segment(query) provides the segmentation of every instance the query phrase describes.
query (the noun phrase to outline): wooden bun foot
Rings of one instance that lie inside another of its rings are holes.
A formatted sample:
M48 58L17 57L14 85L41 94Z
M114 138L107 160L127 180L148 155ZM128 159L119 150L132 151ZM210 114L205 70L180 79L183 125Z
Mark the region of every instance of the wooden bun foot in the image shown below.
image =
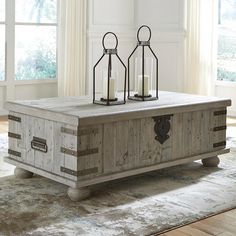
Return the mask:
M220 159L216 156L217 157L212 157L204 159L202 159L202 162L203 166L208 167L217 167L219 165L220 161Z
M67 195L68 193L69 198L73 201L80 201L86 199L90 196L90 190L87 188L86 187L82 188L75 188L69 187L68 190Z
M16 167L14 171L14 174L16 178L23 179L32 178L33 174L33 173L18 167Z

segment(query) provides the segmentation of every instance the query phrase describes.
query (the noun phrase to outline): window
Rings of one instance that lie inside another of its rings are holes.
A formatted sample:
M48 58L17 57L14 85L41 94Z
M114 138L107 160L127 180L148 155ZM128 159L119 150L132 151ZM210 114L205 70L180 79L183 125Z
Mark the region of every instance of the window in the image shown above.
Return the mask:
M0 0L0 81L3 81L5 78L5 0Z
M217 79L223 81L229 81L236 82L236 0L219 0L219 7L218 30L218 62Z
M15 0L15 7L16 10L15 15L15 80L45 79L56 78L56 37L57 5L56 0Z
M4 23L0 24L0 79L4 81L5 56L8 58L6 67L9 67L12 71L8 74L11 74L14 80L26 80L49 79L56 79L57 65L56 55L57 47L57 0L0 0L0 21L5 18L4 13L6 8L6 24L7 22L6 34L8 49L13 47L14 51L7 49L7 55L5 55L5 37L3 33L5 32ZM12 78L8 78L10 75L7 74L6 80L12 80Z

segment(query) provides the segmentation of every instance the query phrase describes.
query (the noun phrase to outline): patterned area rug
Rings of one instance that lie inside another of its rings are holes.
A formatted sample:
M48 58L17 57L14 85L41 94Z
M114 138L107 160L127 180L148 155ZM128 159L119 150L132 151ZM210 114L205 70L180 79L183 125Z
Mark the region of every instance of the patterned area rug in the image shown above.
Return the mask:
M42 177L36 176L31 179L23 180L15 179L13 175L13 166L3 163L2 158L5 154L7 145L7 135L0 135L0 147L1 151L0 164L0 235L56 235L93 235L97 236L122 235L147 235L156 234L180 225L184 225L217 213L236 207L236 140L232 138L228 140L233 147L231 153L221 156L221 162L219 168L205 168L198 162L188 164L170 168L134 177L93 186L92 191L93 195L90 199L76 203L69 200L66 193L68 187Z

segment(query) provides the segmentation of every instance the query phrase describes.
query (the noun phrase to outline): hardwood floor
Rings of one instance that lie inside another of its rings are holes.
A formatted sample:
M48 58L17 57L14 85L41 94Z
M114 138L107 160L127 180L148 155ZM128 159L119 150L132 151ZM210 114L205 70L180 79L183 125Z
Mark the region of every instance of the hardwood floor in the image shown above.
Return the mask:
M7 116L6 116L1 117L0 115L0 133L4 133L8 132L8 123Z
M177 229L160 235L164 236L210 236L214 235L221 236L236 236L236 209L205 219L197 222ZM7 117L0 117L0 133L6 133L8 130L8 126ZM230 128L230 131L234 130L233 131L234 135L236 136L236 119L230 118L228 118L227 123Z
M177 229L160 235L165 236L190 236L188 235L195 236L210 236L214 235L221 236L236 236L236 209L205 219L197 222Z

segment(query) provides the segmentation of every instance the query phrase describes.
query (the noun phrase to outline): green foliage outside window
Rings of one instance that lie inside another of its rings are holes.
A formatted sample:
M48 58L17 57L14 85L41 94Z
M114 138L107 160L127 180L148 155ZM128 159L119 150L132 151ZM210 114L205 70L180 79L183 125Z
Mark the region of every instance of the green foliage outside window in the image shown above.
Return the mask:
M52 79L56 78L57 69L56 52L56 32L55 30L56 26L48 25L37 25L40 23L45 23L56 24L57 12L57 0L24 0L32 9L22 7L22 4L18 4L16 7L17 11L16 18L19 22L30 22L34 24L34 26L16 26L16 55L15 78L17 80L25 80L48 79Z
M218 61L217 80L236 82L236 0L219 0L219 25L218 32L219 34L218 39Z
M223 35L219 35L218 46L218 65L217 76L218 80L229 81L236 81L236 37L232 37L224 35L224 32Z
M56 78L56 62L55 51L45 47L45 45L40 45L37 50L32 50L27 51L28 57L23 60L18 61L17 67L16 80L22 80L43 79L49 79Z

